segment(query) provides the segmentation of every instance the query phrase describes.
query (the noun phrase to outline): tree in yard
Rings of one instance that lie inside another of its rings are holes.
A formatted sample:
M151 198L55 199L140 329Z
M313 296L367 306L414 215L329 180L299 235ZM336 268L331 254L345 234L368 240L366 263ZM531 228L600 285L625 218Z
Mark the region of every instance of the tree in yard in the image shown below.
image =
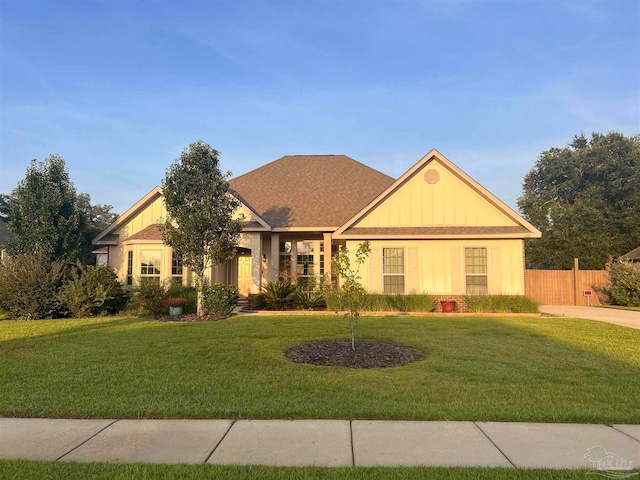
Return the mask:
M350 327L352 350L355 350L355 344L356 324L362 299L366 292L360 282L359 269L371 252L370 242L366 241L359 244L355 254L355 261L353 266L349 255L349 251L345 248L339 250L332 260L332 271L341 278L340 288L338 292L340 307L346 309L347 312L345 316L348 318Z
M211 266L220 264L233 257L243 226L242 218L234 218L234 214L241 203L231 194L226 178L230 177L230 171L223 175L219 166L219 152L204 142L199 141L190 145L168 169L162 184L168 217L163 226L164 242L173 248L175 254L182 258L183 264L191 268L196 277L197 299L197 315L203 315L203 291L205 270Z
M542 238L528 240L525 248L528 267L566 269L573 268L573 258L579 258L581 267L587 269L602 269L611 258L615 258L640 245L640 136L627 137L619 133L600 134L594 132L589 140L583 134L575 137L568 146L561 148L552 148L541 153L533 169L524 177L523 194L518 200L518 206L524 217L542 232Z
M117 219L119 215L113 212L113 206L106 204L99 204L91 205L90 195L82 193L78 195L78 207L81 211L82 217L81 249L79 255L80 261L84 264L88 264L95 263L95 256L90 252L95 248L90 241Z
M71 181L63 158L54 154L42 162L33 159L27 170L25 177L5 200L8 219L8 228L11 234L11 239L8 250L11 255L17 255L23 253L33 253L52 260L61 258L76 259L80 249L82 232L82 215L78 205L78 197Z

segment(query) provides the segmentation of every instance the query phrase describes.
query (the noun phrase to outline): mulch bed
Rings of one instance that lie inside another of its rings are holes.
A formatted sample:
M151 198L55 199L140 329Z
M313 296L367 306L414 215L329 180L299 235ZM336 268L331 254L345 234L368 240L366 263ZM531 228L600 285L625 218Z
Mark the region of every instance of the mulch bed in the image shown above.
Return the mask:
M168 315L156 316L155 319L159 321L170 322L208 322L217 321L223 319L223 317L212 315L197 316L196 314L183 314L174 316Z
M386 368L400 366L412 362L424 359L426 355L413 347L370 340L355 340L356 351L352 350L351 340L328 340L301 344L288 349L284 353L286 358L295 363L302 363L323 366L332 366L363 369L370 368Z

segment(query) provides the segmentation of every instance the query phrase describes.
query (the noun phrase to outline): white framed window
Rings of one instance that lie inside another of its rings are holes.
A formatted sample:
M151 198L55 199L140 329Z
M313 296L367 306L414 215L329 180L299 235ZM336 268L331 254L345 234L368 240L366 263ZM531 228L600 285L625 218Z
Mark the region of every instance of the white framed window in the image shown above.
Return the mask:
M133 285L133 251L129 250L127 253L127 269L126 284L129 286Z
M161 275L161 250L141 250L140 255L140 274L141 278L149 278L155 280L159 283Z
M405 290L405 265L404 248L383 248L383 291L387 294L404 294Z
M183 270L183 265L182 258L178 257L172 250L172 255L171 274L172 280L182 284Z
M465 270L466 292L469 295L483 295L488 294L488 279L487 256L487 247L467 247L465 250Z

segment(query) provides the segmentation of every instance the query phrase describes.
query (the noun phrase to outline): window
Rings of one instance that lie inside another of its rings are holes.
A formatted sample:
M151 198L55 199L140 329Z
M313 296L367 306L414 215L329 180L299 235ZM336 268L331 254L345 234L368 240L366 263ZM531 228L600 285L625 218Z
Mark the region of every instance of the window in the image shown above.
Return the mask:
M176 256L174 252L172 252L172 266L171 275L173 281L181 284L182 282L183 270L183 266L182 259Z
M469 295L482 295L488 293L487 257L487 249L483 247L475 247L471 248L465 248L465 263L466 293Z
M383 289L384 293L393 294L404 294L405 287L404 268L404 248L383 248Z
M324 246L324 242L320 242L319 250L320 252L319 259L319 263L320 275L324 275L325 271L325 261Z
M140 255L141 269L141 278L149 278L155 280L159 283L160 281L160 276L161 272L160 268L161 262L161 252L154 250L142 250Z
M129 251L128 253L127 262L127 271L126 284L130 286L133 285L133 251Z
M280 242L279 249L279 262L278 275L280 280L289 280L291 276L291 242Z

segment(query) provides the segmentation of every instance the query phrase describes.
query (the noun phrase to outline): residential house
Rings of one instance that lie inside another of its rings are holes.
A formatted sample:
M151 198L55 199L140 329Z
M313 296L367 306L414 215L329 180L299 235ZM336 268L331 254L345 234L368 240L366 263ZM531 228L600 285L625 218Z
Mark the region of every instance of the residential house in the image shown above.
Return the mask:
M229 181L231 188L242 204L236 215L243 215L246 223L234 258L207 271L208 280L236 284L242 294L257 293L265 282L287 278L296 283L305 283L314 275L330 275L332 254L345 247L353 254L361 241L371 241L371 254L361 269L362 282L368 291L403 294L424 293L453 298L467 294L524 294L524 239L541 237L538 230L437 151L433 149L397 180L344 155L306 155L286 156ZM93 240L94 244L108 249L106 262L115 268L121 281L133 284L138 277L173 278L190 283L190 273L163 242L158 223L167 217L160 187L156 187Z
M10 234L6 220L0 217L0 260L4 259L6 255L6 251L5 250L10 240Z

